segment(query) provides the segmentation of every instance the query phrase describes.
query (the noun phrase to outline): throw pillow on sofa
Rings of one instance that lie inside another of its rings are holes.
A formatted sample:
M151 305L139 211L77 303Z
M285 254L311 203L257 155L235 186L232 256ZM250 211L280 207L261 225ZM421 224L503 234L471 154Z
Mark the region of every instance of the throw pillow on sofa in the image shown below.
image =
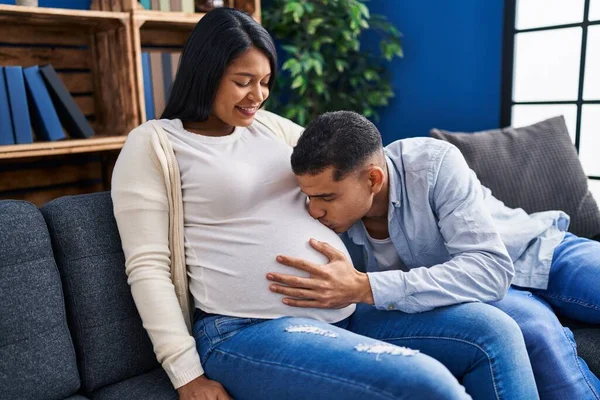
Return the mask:
M600 235L600 211L587 186L587 177L584 172L566 127L564 119L561 115L526 127L497 129L471 133L458 133L435 129L430 132L432 137L450 142L460 149L469 165L476 173L482 184L490 189L495 197L501 200L508 206L514 208L520 207L529 213L551 210L562 210L571 217L569 231L579 236L591 238Z

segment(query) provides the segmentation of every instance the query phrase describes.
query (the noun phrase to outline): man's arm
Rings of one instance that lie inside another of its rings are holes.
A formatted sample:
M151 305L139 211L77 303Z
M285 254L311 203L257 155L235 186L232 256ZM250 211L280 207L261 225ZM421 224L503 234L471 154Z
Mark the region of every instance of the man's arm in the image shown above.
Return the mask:
M434 183L431 194L431 202L439 221L438 225L448 251L452 257L450 261L427 268L423 267L412 269L408 272L398 271L389 271L368 273L376 307L380 309L397 309L410 313L422 312L438 307L460 303L477 301L486 302L498 300L505 295L514 274L514 267L500 236L495 227L491 215L484 204L481 185L474 173L468 166L459 150L453 146L447 150L439 167L432 171Z

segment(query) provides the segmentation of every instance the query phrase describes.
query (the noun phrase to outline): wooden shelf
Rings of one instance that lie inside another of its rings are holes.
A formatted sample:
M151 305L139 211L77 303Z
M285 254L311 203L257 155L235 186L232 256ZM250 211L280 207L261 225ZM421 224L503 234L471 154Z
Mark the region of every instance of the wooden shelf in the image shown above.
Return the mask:
M163 29L167 30L176 29L187 29L191 30L205 14L203 13L166 12L146 10L134 10L132 13L133 19L138 25L148 29Z
M95 137L87 139L76 139L53 142L41 142L30 144L0 146L0 160L4 160L11 159L11 160L37 157L84 153L117 150L121 149L126 139L126 136L115 136L111 137Z
M145 99L141 52L148 48L155 52L178 52L204 13L167 12L141 9L137 0L92 0L91 10L77 10L7 5L0 5L0 66L24 66L52 64L86 116L93 121L96 136L88 139L70 139L54 142L36 142L32 144L0 146L0 198L21 199L34 202L38 207L50 200L61 196L109 189L112 169L128 132L145 121ZM254 0L253 18L260 22L260 0ZM120 136L107 136L106 133L116 133Z
M129 20L129 12L115 12L61 9L40 7L29 7L9 5L0 5L0 24L13 22L22 25L66 28L64 27L77 28L87 31L115 29L127 24Z

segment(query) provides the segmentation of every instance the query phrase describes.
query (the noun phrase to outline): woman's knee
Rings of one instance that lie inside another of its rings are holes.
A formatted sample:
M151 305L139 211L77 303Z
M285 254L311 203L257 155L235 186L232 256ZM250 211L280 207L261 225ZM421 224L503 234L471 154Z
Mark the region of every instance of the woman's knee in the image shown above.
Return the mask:
M371 361L364 361L364 368L371 374L376 373L377 377L375 382L365 382L380 388L396 398L443 399L459 399L468 398L465 389L443 364L431 357L421 353L408 356L404 355L388 356L378 359L374 353ZM399 364L391 357L407 357L408 363ZM383 346L391 349L397 347L385 344Z

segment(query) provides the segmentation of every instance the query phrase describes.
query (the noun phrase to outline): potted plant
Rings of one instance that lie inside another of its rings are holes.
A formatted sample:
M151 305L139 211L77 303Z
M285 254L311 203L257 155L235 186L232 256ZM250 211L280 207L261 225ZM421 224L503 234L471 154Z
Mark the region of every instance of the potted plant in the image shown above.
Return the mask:
M284 60L277 84L277 95L270 98L269 109L303 125L324 111L351 110L377 119L377 109L388 104L389 99L394 96L386 66L394 57L402 57L401 34L384 16L371 15L363 0L272 0L263 5L263 25L274 37L283 50L281 55ZM361 34L367 31L375 31L379 36L379 52L361 49Z

